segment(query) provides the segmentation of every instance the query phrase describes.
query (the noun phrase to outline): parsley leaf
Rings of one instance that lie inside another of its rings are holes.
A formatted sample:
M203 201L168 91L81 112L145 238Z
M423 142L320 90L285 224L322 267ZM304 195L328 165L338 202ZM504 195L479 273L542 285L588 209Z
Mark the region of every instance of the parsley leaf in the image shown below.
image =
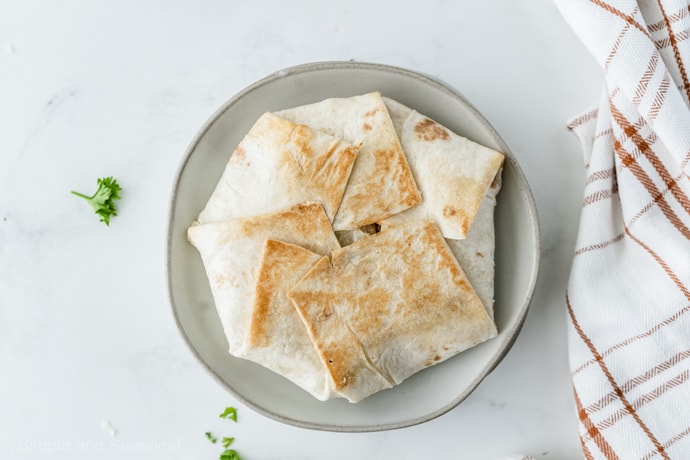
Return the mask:
M206 432L205 435L207 439L211 442L215 444L217 442L217 438L212 435L211 432Z
M221 418L230 419L236 422L237 422L237 412L236 408L232 407L226 407L225 411L218 416Z
M100 216L100 221L109 226L110 216L117 216L117 212L114 201L120 199L120 195L121 187L113 177L107 177L97 179L98 188L94 195L90 197L71 190L71 193L84 199L92 206L96 214Z
M219 460L241 460L240 456L239 455L236 450L230 449L225 449L220 455Z
M224 451L220 455L219 460L241 460L241 458L237 452L237 451L233 449L229 449L229 446L234 442L235 438L233 437L223 437L221 441ZM220 418L233 420L233 421L237 422L237 409L229 405L219 416ZM211 435L207 432L207 436ZM213 441L215 444L215 437Z

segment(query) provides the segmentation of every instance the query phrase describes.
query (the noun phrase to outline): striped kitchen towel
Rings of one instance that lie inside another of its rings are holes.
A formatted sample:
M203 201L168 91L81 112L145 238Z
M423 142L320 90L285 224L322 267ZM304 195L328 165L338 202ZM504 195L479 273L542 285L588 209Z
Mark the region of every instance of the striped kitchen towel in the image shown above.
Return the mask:
M569 350L574 394L584 455L587 459L690 459L690 49L690 7L687 1L667 0L555 0L563 16L602 67L605 89L597 107L572 121L570 126L581 142L584 152L587 177L579 230L566 299L569 322Z

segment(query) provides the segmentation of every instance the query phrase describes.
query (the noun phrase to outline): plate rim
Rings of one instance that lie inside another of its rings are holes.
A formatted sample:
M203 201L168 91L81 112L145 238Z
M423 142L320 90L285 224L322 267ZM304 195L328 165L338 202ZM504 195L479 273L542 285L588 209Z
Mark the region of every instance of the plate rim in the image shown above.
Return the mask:
M421 424L439 417L452 410L465 400L508 354L523 327L536 287L540 271L541 253L541 231L535 199L525 175L514 155L497 131L481 113L466 99L462 93L447 83L423 73L392 65L359 61L317 61L287 67L276 71L240 90L216 109L198 130L183 155L176 170L170 193L167 221L165 261L165 270L168 301L178 330L189 349L207 372L239 402L270 419L294 426L319 431L344 432L369 432L393 430ZM171 272L172 264L173 226L181 178L192 156L208 130L222 115L246 95L267 84L287 76L315 71L354 69L370 70L387 73L400 74L431 86L463 104L498 143L517 174L517 183L527 200L528 216L533 229L531 236L534 247L531 256L534 260L528 284L517 313L517 319L509 328L496 353L471 382L467 389L441 407L424 415L400 421L381 424L339 425L308 422L274 413L248 400L223 379L201 355L186 332L179 315L174 295Z

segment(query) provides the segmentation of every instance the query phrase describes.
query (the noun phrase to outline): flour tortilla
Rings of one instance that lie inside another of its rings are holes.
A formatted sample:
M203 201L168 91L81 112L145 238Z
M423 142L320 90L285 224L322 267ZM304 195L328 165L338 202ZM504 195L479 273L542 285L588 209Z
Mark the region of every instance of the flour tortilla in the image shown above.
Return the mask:
M296 123L304 124L355 145L360 146L343 199L333 222L334 230L351 230L383 220L392 215L421 203L421 196L380 93L374 92L368 94L345 98L331 98L316 103L280 111L275 114Z
M188 230L188 239L199 251L206 271L217 310L229 344L229 352L237 357L240 353L250 318L257 272L260 264L262 247L266 239L271 238L302 246L318 254L327 254L339 247L328 218L321 204L313 202L293 206L279 212L209 224L193 224Z
M330 257L325 257L287 294L296 307L324 364L333 378L335 390L354 402L399 383L411 375L495 336L497 332L495 326L448 247L435 223L428 221L419 221L388 228L376 234L363 238L344 248L334 251Z
M251 316L241 356L260 364L290 380L321 401L334 397L332 380L311 341L302 320L286 294L322 257L300 246L269 239L264 243L261 264L258 273L255 293Z
M218 183L205 208L197 220L202 223L218 222L233 218L246 217L273 212L306 201L319 201L332 221L340 205L355 158L357 148L332 136L280 118L270 113L265 113L255 123L232 154Z
M462 240L446 239L448 245L466 274L471 284L487 310L490 317L494 318L495 262L495 238L494 211L496 204L496 196L501 187L501 175L499 171L482 203L467 237Z
M453 239L465 239L483 200L502 165L504 157L501 153L478 144L458 135L431 119L389 98L383 98L390 114L416 181L423 196L423 202L419 205L381 221L381 225L393 225L423 219L429 219L435 221L445 237Z

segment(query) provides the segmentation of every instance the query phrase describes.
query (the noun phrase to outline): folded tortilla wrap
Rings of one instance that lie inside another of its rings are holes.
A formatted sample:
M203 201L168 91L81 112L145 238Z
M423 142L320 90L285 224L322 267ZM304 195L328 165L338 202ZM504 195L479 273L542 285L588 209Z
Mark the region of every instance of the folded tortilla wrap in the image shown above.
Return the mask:
M495 336L497 332L495 326L448 247L435 222L419 221L397 226L392 226L378 233L361 239L321 259L315 266L287 295L293 301L324 364L331 375L337 392L354 402L396 384L420 370L440 362L464 350Z
M261 264L258 272L254 300L250 320L241 355L246 358L260 364L290 380L320 400L326 400L334 397L332 380L312 343L305 327L293 304L286 296L287 292L323 257L300 246L269 239L264 243Z
M464 239L474 221L480 206L502 164L504 157L501 153L476 143L456 134L433 120L389 98L384 98L387 107L395 126L412 172L423 197L421 204L381 221L381 225L393 225L423 219L430 219L436 222L445 237L455 239Z
M373 93L346 98L331 98L316 103L276 112L276 115L296 123L301 123L360 147L340 206L333 222L334 230L351 230L380 221L394 214L409 208L421 202L421 197L387 110L379 93Z
M339 247L328 218L321 204L313 202L293 206L278 212L247 218L234 219L217 223L192 225L188 230L188 239L199 251L206 271L217 310L229 344L229 352L236 356L240 353L249 321L253 299L257 273L260 264L262 247L266 239L271 238L302 246L318 254L327 254Z
M303 125L296 124L266 112L255 123L234 151L226 165L224 172L205 208L197 218L200 223L218 222L233 218L246 217L273 212L306 201L319 201L332 221L340 205L355 158L357 148L336 138Z

